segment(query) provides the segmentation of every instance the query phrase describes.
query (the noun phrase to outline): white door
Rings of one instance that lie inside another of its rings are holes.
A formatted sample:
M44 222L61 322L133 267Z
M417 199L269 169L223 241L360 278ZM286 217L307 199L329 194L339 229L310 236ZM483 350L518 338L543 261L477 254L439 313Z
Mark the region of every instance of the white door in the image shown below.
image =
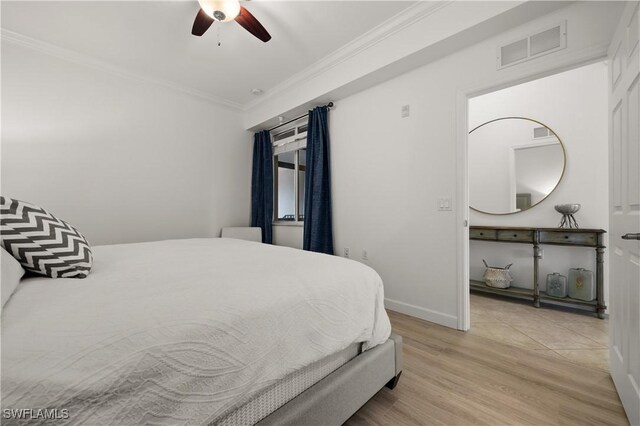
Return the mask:
M640 240L636 239L640 232L640 33L639 1L628 2L609 50L610 97L609 101L610 139L610 212L609 234L610 266L610 372L631 424L640 426Z

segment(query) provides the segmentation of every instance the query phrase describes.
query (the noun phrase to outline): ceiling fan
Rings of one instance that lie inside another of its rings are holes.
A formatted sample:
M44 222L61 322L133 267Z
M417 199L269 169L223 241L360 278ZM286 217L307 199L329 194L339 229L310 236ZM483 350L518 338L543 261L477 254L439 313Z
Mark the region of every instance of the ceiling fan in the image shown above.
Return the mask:
M193 24L192 30L192 34L196 36L202 36L215 21L222 22L228 22L234 20L238 23L254 36L264 42L268 42L271 38L270 34L266 30L260 23L247 9L240 5L238 0L198 0L200 8Z

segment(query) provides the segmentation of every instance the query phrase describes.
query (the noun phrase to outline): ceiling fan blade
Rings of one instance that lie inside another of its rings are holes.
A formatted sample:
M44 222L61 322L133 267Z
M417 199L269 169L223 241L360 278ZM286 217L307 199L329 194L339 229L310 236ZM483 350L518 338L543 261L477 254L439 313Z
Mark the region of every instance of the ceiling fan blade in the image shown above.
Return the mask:
M239 15L235 19L236 23L237 22L249 32L259 39L264 42L268 42L271 38L270 34L266 30L254 16L245 8L241 6Z
M214 19L208 15L201 9L200 9L194 21L192 29L192 34L196 36L202 36L214 22Z

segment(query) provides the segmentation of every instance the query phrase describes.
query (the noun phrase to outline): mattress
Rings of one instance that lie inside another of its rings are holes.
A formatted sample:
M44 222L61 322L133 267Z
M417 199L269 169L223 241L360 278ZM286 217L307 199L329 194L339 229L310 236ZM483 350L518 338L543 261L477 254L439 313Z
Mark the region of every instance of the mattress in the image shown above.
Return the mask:
M281 407L357 356L360 352L360 344L354 343L345 349L329 356L287 376L258 395L247 403L215 423L216 426L236 426L253 425Z
M68 410L69 415L58 424L126 425L141 424L199 425L215 423L294 373L360 342L364 350L385 342L391 331L383 303L384 296L381 278L369 267L348 259L232 239L195 239L93 247L94 267L87 279L30 278L23 280L2 311L2 409L46 409ZM3 418L3 424L22 424L20 420ZM29 424L45 423L47 419L31 418Z

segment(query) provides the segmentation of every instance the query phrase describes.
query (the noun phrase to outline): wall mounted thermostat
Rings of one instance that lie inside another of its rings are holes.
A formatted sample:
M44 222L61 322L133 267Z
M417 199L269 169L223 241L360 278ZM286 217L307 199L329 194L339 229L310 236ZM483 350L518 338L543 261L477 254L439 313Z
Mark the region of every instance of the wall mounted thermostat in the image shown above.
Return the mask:
M452 209L452 203L451 198L439 198L438 201L438 210L441 211L451 211Z

